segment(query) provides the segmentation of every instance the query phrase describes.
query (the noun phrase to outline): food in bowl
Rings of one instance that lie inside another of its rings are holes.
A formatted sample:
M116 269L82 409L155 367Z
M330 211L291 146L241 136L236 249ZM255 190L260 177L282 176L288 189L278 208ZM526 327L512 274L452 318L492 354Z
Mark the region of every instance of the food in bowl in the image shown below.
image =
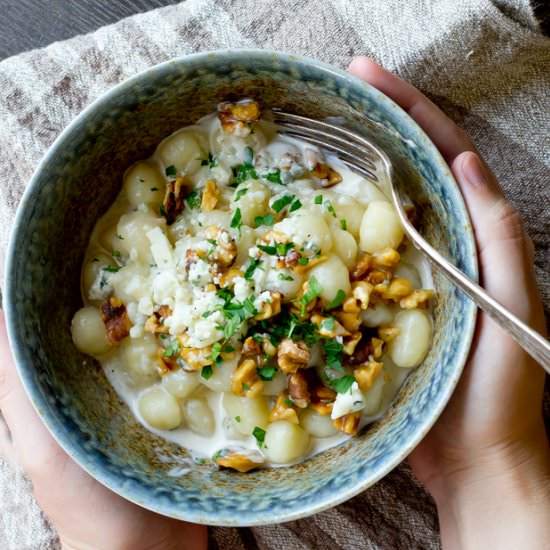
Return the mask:
M219 465L244 472L262 466L293 464L341 442L381 415L392 400L410 368L417 366L430 348L432 329L430 302L434 291L428 267L406 240L393 207L378 187L348 169L343 163L307 143L279 134L275 125L261 118L258 102L247 100L220 103L218 111L162 140L152 157L127 169L121 193L93 230L82 269L82 292L85 306L72 317L72 336L77 349L96 358L120 396L149 430L190 450L200 460L210 458Z

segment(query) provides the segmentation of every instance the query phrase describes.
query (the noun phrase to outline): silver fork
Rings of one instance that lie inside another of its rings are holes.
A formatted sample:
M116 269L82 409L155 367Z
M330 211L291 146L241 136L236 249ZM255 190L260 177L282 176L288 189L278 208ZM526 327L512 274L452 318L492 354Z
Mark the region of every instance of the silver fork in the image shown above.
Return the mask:
M513 337L546 371L550 374L550 343L540 334L527 325L491 296L480 286L468 277L431 246L412 225L403 207L403 198L393 180L391 162L385 153L367 139L347 129L305 117L273 109L274 121L279 127L281 133L307 141L335 154L351 169L373 182L385 193L380 183L384 179L390 182L392 201L407 235L415 247L419 250L430 260L431 264L467 295L480 308ZM385 173L382 179L381 169Z

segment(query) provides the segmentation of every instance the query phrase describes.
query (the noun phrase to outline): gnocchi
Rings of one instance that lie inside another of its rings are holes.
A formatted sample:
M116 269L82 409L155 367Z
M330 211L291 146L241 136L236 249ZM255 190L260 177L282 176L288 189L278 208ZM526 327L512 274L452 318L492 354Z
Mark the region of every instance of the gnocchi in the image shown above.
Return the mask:
M405 241L396 211L381 190L317 148L277 133L275 125L261 120L258 103L248 100L220 103L218 115L209 116L165 138L150 158L136 162L126 170L120 195L94 228L80 275L84 306L75 313L70 327L75 348L98 359L110 381L146 428L193 451L205 460L244 472L259 466L289 465L341 442L384 412L409 370L423 361L432 340L428 271Z

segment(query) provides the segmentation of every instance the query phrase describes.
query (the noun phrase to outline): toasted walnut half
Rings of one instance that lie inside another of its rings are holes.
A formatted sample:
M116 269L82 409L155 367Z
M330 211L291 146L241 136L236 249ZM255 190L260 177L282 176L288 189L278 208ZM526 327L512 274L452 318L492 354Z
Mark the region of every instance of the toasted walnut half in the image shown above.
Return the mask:
M391 268L395 267L398 263L400 259L400 255L395 249L391 248L386 248L381 251L377 252L373 255L373 265L380 267Z
M333 424L338 430L350 435L355 435L358 430L361 414L360 412L353 412L333 420Z
M113 296L101 304L100 309L100 314L106 329L106 336L109 341L114 344L119 342L128 336L131 325L125 306L119 298Z
M147 319L144 327L146 331L151 332L154 334L163 333L168 333L169 329L164 324L165 320L172 315L172 311L169 306L163 305Z
M239 364L232 376L232 392L236 395L250 398L255 397L263 391L264 384L257 372L257 364L255 360L251 359L246 359Z
M405 297L401 299L399 303L401 308L405 309L426 308L428 307L430 299L434 296L434 291L427 289L415 289L412 293Z
M362 280L372 266L372 257L368 253L362 256L351 270L350 275L351 281L357 281Z
M300 408L305 408L310 404L311 400L307 382L303 369L299 369L295 373L288 374L288 387L289 395L294 404Z
M374 360L369 360L368 362L354 369L353 374L361 390L361 391L365 392L369 390L382 369L382 364Z
M311 171L312 175L321 180L321 186L326 188L334 185L342 181L342 176L336 171L331 168L327 163L317 162Z
M270 413L269 417L269 421L273 422L281 420L285 420L291 422L295 424L299 424L299 420L296 411L289 402L289 398L287 392L283 392L278 395L275 403L273 408Z
M258 102L250 99L245 99L235 103L227 101L223 102L218 105L218 115L222 128L226 132L242 138L248 136L252 131L254 123L259 120L261 113Z
M331 414L334 402L336 398L337 393L333 390L324 386L316 386L310 393L310 400L311 398L310 408L316 411L319 415L323 416Z
M201 204L201 210L206 211L211 211L215 208L220 196L220 191L218 188L214 179L208 179L205 183Z
M208 239L216 241L217 245L211 257L213 258L215 262L219 264L223 267L228 267L233 263L238 253L238 248L235 239L233 239L227 231L215 226L210 226L205 229L205 234Z
M279 343L277 351L277 362L282 371L286 373L295 373L298 369L306 366L311 358L311 352L304 342L296 342L288 338L285 338Z
M252 452L243 450L243 452L233 451L226 451L221 453L215 460L216 464L221 467L230 468L240 472L245 473L253 469L260 467L264 462L262 455L258 452Z
M179 177L174 180L167 183L164 199L163 198L162 212L166 219L168 225L171 225L182 211L184 207L184 201L191 184L188 178L184 177Z
M403 298L411 293L413 289L411 284L407 279L396 277L388 284L375 284L373 291L383 299L398 302Z
M279 292L275 291L270 291L270 300L263 303L261 310L254 318L257 320L265 320L275 316L280 313L281 309L281 304L282 296Z

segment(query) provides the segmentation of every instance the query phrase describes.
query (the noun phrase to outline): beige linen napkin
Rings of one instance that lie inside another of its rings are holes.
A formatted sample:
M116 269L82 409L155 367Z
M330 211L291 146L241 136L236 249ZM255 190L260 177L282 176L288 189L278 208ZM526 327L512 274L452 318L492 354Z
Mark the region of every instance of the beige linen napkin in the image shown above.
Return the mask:
M547 307L550 303L548 252L550 237L550 129L549 120L550 40L540 33L527 0L408 0L282 0L276 1L240 0L190 0L177 5L134 16L83 37L56 43L44 49L25 53L0 62L0 271L3 271L8 235L14 212L35 166L58 134L85 106L120 81L152 65L175 56L208 49L240 47L270 48L304 55L345 67L354 55L368 54L419 87L473 137L512 201L524 216L537 248L537 273ZM434 504L403 465L369 490L335 509L289 524L248 529L211 529L212 548L234 549L257 548L268 549L428 549L440 547ZM7 550L56 548L56 535L41 516L21 475L0 460L0 548ZM514 268L503 257L503 269Z

